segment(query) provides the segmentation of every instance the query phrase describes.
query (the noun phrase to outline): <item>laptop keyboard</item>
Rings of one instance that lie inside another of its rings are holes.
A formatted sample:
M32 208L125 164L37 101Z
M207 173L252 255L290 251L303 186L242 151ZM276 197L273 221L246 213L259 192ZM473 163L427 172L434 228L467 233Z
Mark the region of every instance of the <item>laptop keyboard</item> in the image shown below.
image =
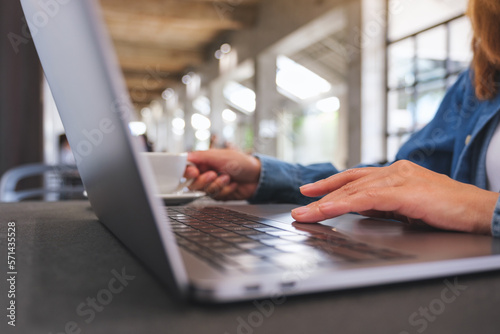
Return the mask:
M216 268L224 270L235 270L245 272L259 272L281 270L299 270L314 266L330 266L340 263L351 262L400 259L407 256L393 250L378 248L339 236L315 232L303 232L282 223L220 207L166 207L167 213L179 246L205 260Z

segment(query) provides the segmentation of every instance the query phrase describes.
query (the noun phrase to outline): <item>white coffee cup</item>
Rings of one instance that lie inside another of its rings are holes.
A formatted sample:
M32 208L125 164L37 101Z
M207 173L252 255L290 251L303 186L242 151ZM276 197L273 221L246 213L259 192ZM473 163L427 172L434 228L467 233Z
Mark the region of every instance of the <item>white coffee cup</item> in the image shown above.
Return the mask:
M160 195L171 194L181 191L191 183L192 179L186 180L183 177L187 165L194 165L187 160L188 153L173 153L151 152L142 152L142 155L148 159L152 168L157 187L157 190Z

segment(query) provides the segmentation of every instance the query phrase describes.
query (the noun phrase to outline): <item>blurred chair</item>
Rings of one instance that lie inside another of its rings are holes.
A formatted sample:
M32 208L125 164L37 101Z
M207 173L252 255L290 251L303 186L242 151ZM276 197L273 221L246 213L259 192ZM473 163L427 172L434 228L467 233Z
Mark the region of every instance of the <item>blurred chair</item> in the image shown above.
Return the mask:
M78 199L84 199L84 188L81 182L76 166L70 165L53 165L39 164L35 163L18 166L8 170L2 176L0 180L0 202L17 202L26 199L41 198L45 200ZM20 181L32 177L43 176L42 186L38 188L16 190Z

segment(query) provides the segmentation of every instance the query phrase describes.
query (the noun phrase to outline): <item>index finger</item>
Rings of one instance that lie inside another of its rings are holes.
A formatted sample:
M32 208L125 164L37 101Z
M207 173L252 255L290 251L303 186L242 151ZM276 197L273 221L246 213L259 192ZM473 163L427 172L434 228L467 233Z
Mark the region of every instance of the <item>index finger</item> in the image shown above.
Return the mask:
M211 150L189 152L188 155L188 161L189 161L197 165L206 164L211 165L219 163L222 154L220 150L215 149L211 149Z
M373 172L376 167L367 167L365 168L357 168L349 169L345 171L331 176L325 179L309 184L300 187L300 190L303 195L310 197L316 197L324 195L336 190L340 188L346 184L361 178Z
M334 193L304 207L297 208L292 211L292 216L296 221L306 223L317 222L351 212L371 212L375 211L384 212L394 212L406 216L415 216L411 206L407 205L414 202L412 195L397 188L377 188L375 189L368 189L345 197L337 198L336 194Z
M185 170L184 175L184 177L188 179L192 179L196 178L200 175L200 171L199 170L196 166L188 165Z

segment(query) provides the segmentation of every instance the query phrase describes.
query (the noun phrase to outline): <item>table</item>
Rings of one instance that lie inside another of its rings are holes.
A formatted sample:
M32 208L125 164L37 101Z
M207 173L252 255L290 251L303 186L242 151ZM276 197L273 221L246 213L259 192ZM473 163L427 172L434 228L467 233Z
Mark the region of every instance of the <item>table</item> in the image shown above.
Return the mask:
M11 287L5 278L0 283L1 316L0 333L191 333L248 334L271 333L463 333L498 333L500 329L500 271L357 289L286 298L282 304L272 306L264 301L252 301L222 305L209 305L190 302L184 303L174 299L166 288L98 221L87 201L50 202L31 202L0 204L0 259L3 276L9 278L7 263L7 235L9 222L15 222L16 245L15 252L15 303L16 327L8 326L9 291ZM449 289L455 284L455 292Z

